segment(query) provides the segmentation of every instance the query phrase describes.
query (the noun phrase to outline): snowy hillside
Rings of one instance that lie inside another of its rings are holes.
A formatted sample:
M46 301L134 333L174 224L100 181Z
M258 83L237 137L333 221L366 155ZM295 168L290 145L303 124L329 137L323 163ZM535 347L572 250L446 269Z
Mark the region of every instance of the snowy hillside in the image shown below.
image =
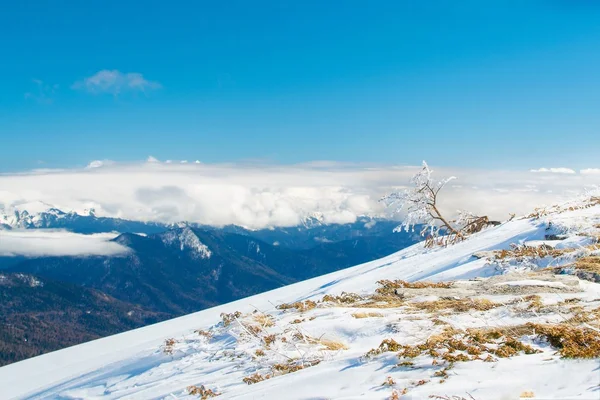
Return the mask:
M600 235L600 202L587 200L544 211L490 228L446 248L425 249L421 243L381 259L169 321L80 345L0 368L0 398L71 399L158 399L209 398L218 393L219 399L423 399L434 396L483 400L528 398L549 399L600 399L600 267L599 248L596 244Z

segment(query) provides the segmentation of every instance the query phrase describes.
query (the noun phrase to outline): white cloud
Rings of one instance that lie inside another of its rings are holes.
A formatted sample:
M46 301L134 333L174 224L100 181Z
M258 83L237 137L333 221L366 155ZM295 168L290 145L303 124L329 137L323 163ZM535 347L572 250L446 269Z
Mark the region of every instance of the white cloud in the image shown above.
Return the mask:
M158 159L152 156L149 156L146 161L148 163L156 163L161 162Z
M86 169L100 168L101 167L111 165L115 163L114 161L110 160L95 160L91 162L86 166Z
M531 169L530 172L537 173L548 173L567 174L575 174L576 172L575 170L568 168L541 168L537 169Z
M383 194L406 185L418 167L410 166L401 167L326 163L295 165L218 165L212 164L143 162L135 164L114 164L92 169L46 170L15 174L0 174L0 213L38 202L67 211L77 211L94 208L95 215L148 221L175 222L183 220L212 225L236 224L252 228L295 225L305 217L319 212L327 222L354 222L359 215L383 215L382 205L378 200ZM532 174L528 172L434 168L434 177L457 176L456 185L446 187L440 195L440 205L446 212L453 213L458 209L466 209L498 219L505 219L509 213L525 214L538 206L563 201L583 190L585 186L600 183L600 174L563 174L559 180L552 174Z
M600 168L586 168L588 169L584 169L580 170L580 173L583 175L600 175Z
M158 89L162 87L160 83L147 80L141 73L126 73L116 70L101 70L95 74L71 85L73 89L82 90L92 93L108 93L116 95L126 92L144 92L151 90Z
M61 230L0 230L0 256L24 256L28 257L59 256L122 255L127 253L129 249L117 243L108 241L115 237L115 234L103 234L85 235L77 234Z

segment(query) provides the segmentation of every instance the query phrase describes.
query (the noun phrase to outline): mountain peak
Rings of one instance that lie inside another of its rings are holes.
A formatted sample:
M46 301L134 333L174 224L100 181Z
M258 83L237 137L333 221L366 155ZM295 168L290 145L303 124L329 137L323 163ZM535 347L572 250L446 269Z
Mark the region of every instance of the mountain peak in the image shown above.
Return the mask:
M207 259L212 256L211 250L204 244L200 240L191 228L187 227L173 229L159 235L160 238L165 245L179 247L180 251L188 250L193 254L194 258Z

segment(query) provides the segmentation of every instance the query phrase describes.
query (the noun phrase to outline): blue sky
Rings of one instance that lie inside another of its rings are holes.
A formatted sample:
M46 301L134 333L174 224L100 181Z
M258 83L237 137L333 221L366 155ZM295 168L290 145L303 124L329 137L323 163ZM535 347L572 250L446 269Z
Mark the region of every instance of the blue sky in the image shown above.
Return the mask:
M95 158L119 161L144 160L149 154L161 159L227 162L254 160L276 163L297 163L315 160L415 164L425 159L436 165L514 169L546 167L599 168L600 128L600 5L592 1L428 1L312 1L138 2L108 1L29 1L5 2L0 17L0 173L35 168L83 166Z

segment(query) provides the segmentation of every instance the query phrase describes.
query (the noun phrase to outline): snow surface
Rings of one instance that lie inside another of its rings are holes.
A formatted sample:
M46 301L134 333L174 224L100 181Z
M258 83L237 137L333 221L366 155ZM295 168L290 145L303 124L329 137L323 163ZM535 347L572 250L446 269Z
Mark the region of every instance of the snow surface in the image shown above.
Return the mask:
M432 378L431 359L416 358L416 368L394 367L399 362L394 352L385 353L372 360L364 360L364 354L388 337L410 345L426 339L435 327L428 314L409 314L399 309L358 309L380 313L376 318L354 318L355 309L342 307L316 308L304 313L285 312L275 309L276 305L309 299L318 300L327 294L338 295L343 292L362 294L373 293L379 280L436 281L459 280L455 293L459 296L486 283L485 277L493 277L506 272L487 259L474 257L474 253L508 248L512 244L544 239L549 220L571 230L590 231L600 215L600 206L533 219L517 219L479 233L462 242L447 248L426 249L420 243L384 258L178 318L47 354L0 368L0 399L165 399L196 398L187 394L186 387L190 385L204 385L221 393L218 399L388 399L393 389L382 384L390 375L398 388L412 387L404 399L424 399L432 395L472 396L476 399L517 399L522 392L531 391L540 399L600 399L600 366L598 360L563 360L544 343L531 343L542 353L502 359L492 363L477 361L456 363L445 383ZM304 356L318 357L321 361L318 365L248 386L241 380L264 366L251 355L261 346L250 339L244 340L243 323L229 330L222 326L220 314L240 311L244 318L251 318L254 310L271 315L276 322L268 331L283 336L289 327L316 338L342 342L348 350L326 351L307 342L290 351L280 342L266 356L274 359L286 357L296 351ZM600 304L600 285L573 278L530 286L543 278L530 278L516 274L512 283L488 286L510 291L483 296L498 301L519 298L509 290L542 290L544 304L575 297L597 308ZM457 328L522 324L526 322L555 323L565 317L561 314L520 313L507 306L485 311L452 314L444 317L445 323ZM167 337L176 339L172 355L165 354L162 347ZM424 293L420 301L438 298L439 293L434 290ZM210 340L193 332L198 329L209 331L214 335ZM422 379L431 381L422 385L414 383Z

